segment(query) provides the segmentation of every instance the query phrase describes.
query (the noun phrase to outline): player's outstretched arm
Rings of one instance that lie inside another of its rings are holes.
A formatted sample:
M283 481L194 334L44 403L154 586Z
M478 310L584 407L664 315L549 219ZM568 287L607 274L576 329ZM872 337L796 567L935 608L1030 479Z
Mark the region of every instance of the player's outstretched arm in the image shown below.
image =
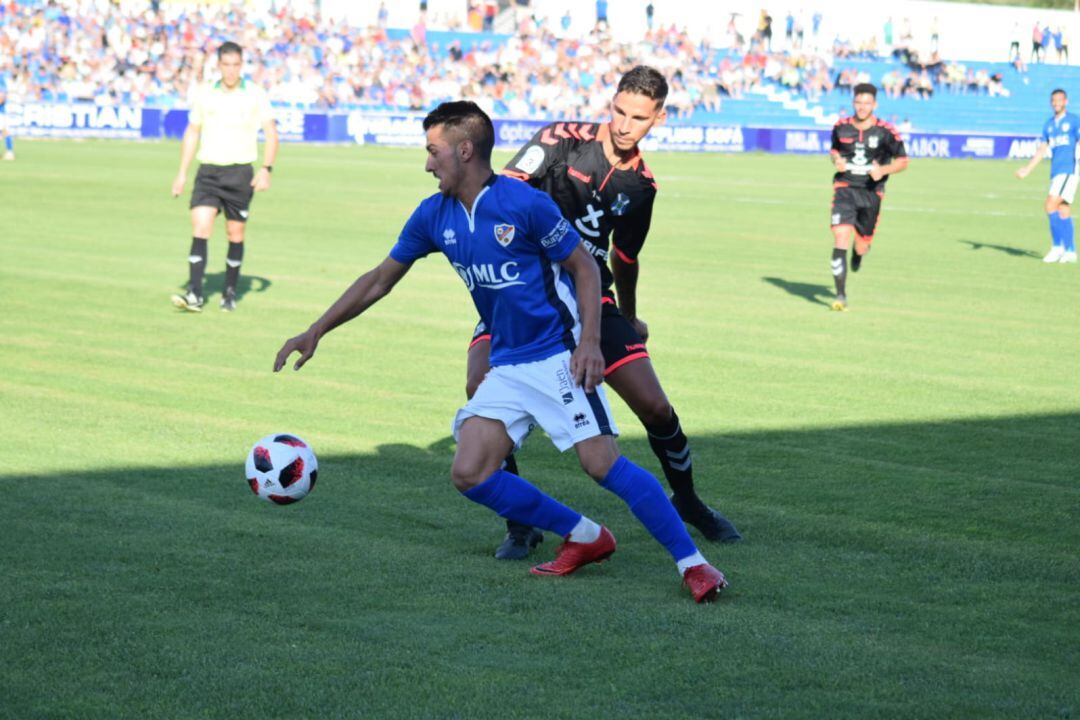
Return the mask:
M1024 166L1017 170L1015 174L1018 178L1023 179L1027 177L1041 161L1046 156L1049 145L1045 142L1040 142L1037 147L1034 155L1030 161Z
M321 337L333 329L358 316L371 306L387 295L411 267L387 257L383 262L357 279L345 292L307 331L286 341L275 357L274 372L281 371L292 352L297 352L300 356L294 365L294 370L299 370L314 354Z
M581 335L578 345L571 358L571 369L575 382L583 387L588 392L592 392L603 380L604 362L599 343L600 337L600 275L597 263L580 242L574 250L561 264L574 278L578 306L581 322Z

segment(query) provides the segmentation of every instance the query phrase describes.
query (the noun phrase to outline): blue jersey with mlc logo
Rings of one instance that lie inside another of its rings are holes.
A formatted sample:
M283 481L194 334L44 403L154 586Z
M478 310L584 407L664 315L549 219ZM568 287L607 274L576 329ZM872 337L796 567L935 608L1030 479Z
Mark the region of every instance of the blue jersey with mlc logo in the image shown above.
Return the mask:
M1051 177L1063 174L1073 174L1077 172L1077 154L1076 149L1077 143L1080 139L1080 117L1071 113L1066 113L1061 118L1051 117L1044 126L1042 136L1043 142L1047 143L1051 151Z
M455 198L436 194L422 201L408 221L389 256L405 265L434 252L443 252L470 292L478 312L492 333L491 366L534 362L574 348L578 330L578 312L573 279L560 265L580 243L580 238L547 194L515 179L493 175L474 201L471 211Z

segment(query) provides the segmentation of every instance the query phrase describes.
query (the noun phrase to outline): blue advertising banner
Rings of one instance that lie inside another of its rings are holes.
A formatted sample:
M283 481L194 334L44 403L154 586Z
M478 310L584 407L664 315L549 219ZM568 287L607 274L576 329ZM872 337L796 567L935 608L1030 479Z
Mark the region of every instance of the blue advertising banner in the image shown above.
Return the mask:
M35 137L83 137L136 139L142 137L142 128L144 109L132 106L99 106L83 103L54 104L50 103L35 103L25 104L12 101L6 104L6 118L9 129L13 134Z
M188 110L180 109L141 108L134 106L102 106L75 103L61 104L8 102L7 122L14 135L44 137L84 137L141 139L180 138L187 126ZM713 125L665 125L654 128L641 145L645 151L746 152L821 154L829 152L831 129L813 128L779 128ZM311 112L294 108L274 108L280 139L290 142L326 142L424 147L425 141L421 114L391 114L357 111L345 113ZM1039 138L1029 135L1002 135L967 133L935 133L913 132L904 137L907 152L911 158L956 158L1029 159L1035 154ZM547 121L494 119L497 147L515 149L527 142Z

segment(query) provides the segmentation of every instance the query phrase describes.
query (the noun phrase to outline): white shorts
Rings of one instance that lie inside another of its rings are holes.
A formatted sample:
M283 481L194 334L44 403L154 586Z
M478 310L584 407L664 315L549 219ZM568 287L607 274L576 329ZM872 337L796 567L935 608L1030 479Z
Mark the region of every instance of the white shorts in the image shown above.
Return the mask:
M582 387L575 385L570 370L570 351L565 351L544 360L528 363L495 367L490 370L472 398L455 416L452 427L454 438L458 441L460 428L469 417L476 416L502 421L517 450L537 424L546 432L560 451L566 451L578 443L600 435L619 435L603 387L597 387L594 393L587 394Z
M1059 174L1052 176L1048 193L1051 196L1061 197L1064 202L1072 205L1076 194L1078 183L1078 174Z

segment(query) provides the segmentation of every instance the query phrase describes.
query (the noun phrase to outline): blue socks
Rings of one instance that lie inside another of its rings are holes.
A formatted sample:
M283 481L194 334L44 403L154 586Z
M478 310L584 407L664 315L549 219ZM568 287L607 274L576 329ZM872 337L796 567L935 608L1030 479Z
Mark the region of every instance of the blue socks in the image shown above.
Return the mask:
M658 542L662 544L677 562L695 556L694 564L704 562L679 515L668 499L658 480L649 472L620 456L600 485L623 500L635 516ZM555 500L522 478L504 470L497 470L482 483L462 493L466 498L491 509L504 518L552 532L564 537L569 535L583 518L581 514Z
M515 522L543 529L565 537L570 534L583 516L555 500L519 476L499 469L480 484L464 492L465 497L494 511L499 515Z
M1051 238L1053 247L1058 247L1062 245L1061 234L1061 217L1056 211L1048 214Z
M660 483L651 473L620 456L608 473L601 486L617 495L628 505L631 511L657 541L665 547L677 562L698 552L696 547L677 512L668 499Z
M1064 247L1066 252L1076 252L1073 220L1071 216L1062 218L1059 214L1059 238Z
M1066 252L1076 252L1075 244L1074 225L1071 217L1063 217L1057 212L1048 214L1053 247L1063 247Z
M8 134L5 138L5 148L8 152L13 151L13 138L11 134Z

